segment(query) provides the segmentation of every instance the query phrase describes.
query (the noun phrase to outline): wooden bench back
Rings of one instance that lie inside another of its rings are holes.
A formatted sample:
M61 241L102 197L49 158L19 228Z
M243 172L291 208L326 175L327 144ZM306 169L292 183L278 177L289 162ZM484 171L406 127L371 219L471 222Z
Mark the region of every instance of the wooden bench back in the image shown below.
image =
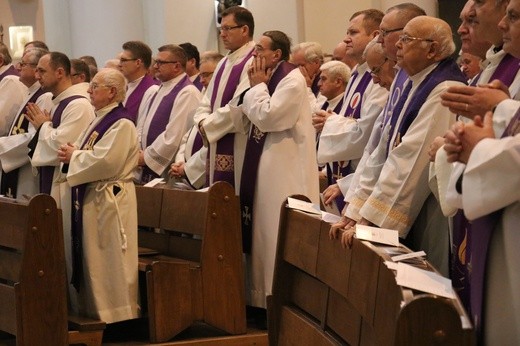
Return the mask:
M0 329L17 336L17 345L34 345L38 344L67 345L67 308L64 245L61 216L53 198L47 195L36 195L26 205L5 199L0 200L0 281Z
M163 295L173 302L181 300L189 302L188 312L182 316L186 320L177 327L168 328L175 332L193 321L201 320L213 326L233 334L246 333L245 302L245 285L242 260L241 228L239 213L239 202L232 186L224 182L218 182L205 191L191 191L137 186L138 214L138 222L141 227L161 228L159 233L148 230L139 230L139 246L157 251L161 255L141 258L141 262L146 263L148 282L155 282L156 296ZM163 274L163 278L158 277L159 267L165 272L176 273L177 277L174 283L163 282L167 275ZM153 310L156 316L162 315L156 312L164 307L151 302L149 296L149 310ZM166 340L172 335L165 332L165 337L156 337L154 341ZM192 262L171 264L173 258ZM176 270L189 275L190 279L179 279L180 274ZM158 288L160 282L161 287L169 285L168 293ZM152 317L152 320L162 320L164 317ZM176 296L172 298L172 292L177 292ZM180 313L174 318L181 319ZM156 275L152 277L154 270Z
M355 239L351 249L343 249L338 241L329 240L330 225L318 217L287 208L284 203L281 209L281 217L273 287L273 295L269 298L270 342L274 345L308 344L331 345L347 344L358 345L400 345L433 344L472 345L473 330L462 328L461 317L466 318L459 300L452 300L410 290L397 285L394 272L383 263L390 258L384 247ZM425 267L434 270L427 262Z

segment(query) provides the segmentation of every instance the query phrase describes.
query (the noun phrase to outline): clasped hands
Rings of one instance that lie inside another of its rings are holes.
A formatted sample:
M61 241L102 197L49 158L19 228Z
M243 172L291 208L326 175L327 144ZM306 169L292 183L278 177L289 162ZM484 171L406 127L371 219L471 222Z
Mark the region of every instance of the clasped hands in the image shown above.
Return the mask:
M32 124L35 129L37 129L44 123L48 121L51 121L51 116L49 112L50 111L44 110L42 111L36 104L32 103L28 103L27 107L26 108L25 118Z

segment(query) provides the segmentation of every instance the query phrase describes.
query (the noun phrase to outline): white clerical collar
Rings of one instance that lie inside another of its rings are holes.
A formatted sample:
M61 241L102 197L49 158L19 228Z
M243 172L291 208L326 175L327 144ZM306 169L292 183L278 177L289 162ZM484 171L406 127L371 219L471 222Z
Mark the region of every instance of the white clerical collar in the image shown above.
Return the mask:
M437 62L432 64L425 68L421 71L412 76L409 76L409 79L413 82L414 88L418 86L420 82L425 79L428 74L436 68L439 63L440 62Z
M143 74L142 76L132 81L127 82L128 88L131 88L133 86L137 86L139 84L146 74Z
M95 111L96 117L101 117L107 114L119 105L118 104L117 102L113 102L108 105L100 109Z
M249 42L243 45L243 46L232 52L228 53L227 58L230 62L233 62L240 58L241 58L254 48L255 44L255 42L253 41L249 41Z
M162 83L162 89L168 89L172 88L182 80L186 75L186 73L184 72L170 80L163 82Z
M28 94L31 95L37 91L41 86L39 82L37 81L31 85L28 89Z

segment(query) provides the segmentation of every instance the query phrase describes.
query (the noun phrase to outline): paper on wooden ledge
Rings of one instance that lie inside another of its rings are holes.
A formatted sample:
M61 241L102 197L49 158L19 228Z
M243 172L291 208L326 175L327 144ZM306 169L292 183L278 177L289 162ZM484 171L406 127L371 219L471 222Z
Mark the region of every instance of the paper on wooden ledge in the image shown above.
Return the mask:
M372 242L387 244L395 246L399 246L399 240L398 231L393 230L374 227L363 225L356 225L356 237L361 240L366 240Z
M455 294L452 288L451 280L431 271L423 270L401 262L397 262L397 270L396 281L398 285L407 287L440 296L453 299L455 298Z
M156 178L143 185L146 187L153 187L161 183L164 183L164 178Z
M289 208L295 209L303 211L314 214L321 215L322 213L318 205L308 202L293 198L289 197L288 198L288 204Z

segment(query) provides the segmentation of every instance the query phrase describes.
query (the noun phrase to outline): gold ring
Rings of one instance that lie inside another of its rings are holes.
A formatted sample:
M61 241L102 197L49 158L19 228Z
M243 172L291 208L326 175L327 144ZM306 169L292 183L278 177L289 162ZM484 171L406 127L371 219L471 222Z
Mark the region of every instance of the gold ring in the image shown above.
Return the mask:
M465 111L468 111L468 107L469 105L467 102L465 105Z

